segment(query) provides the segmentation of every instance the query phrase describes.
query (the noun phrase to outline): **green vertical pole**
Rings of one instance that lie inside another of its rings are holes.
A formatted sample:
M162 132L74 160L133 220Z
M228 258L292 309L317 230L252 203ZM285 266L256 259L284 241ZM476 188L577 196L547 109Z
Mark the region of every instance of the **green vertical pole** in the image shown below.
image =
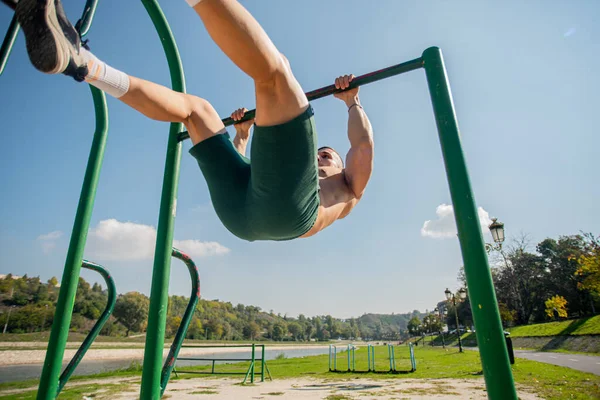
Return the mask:
M160 386L168 297L171 254L176 206L176 199L182 149L182 144L178 140L178 136L184 125L180 123L171 123L165 165L154 262L151 288L149 312L143 366L141 389L141 398L145 400L149 399L158 400L161 396L161 390ZM170 72L173 91L185 92L184 76L178 49L167 21L156 0L141 0L154 24L166 54Z
M11 52L13 46L19 31L19 25L15 14L12 19L0 49L0 75L1 75L5 67Z
M251 379L251 383L254 383L255 373L255 368L254 370L255 362L255 345L253 342L252 347L252 364Z
M476 207L461 143L459 130L448 80L440 48L433 47L425 50L422 57L424 64L439 135L453 205L465 270L466 278L483 370L489 398L506 400L517 399L512 373L509 362L500 316Z
M263 343L262 348L261 367L261 382L264 382L264 374L266 358L265 351L265 346Z
M48 346L38 390L37 399L52 399L56 397L60 373L70 325L86 240L97 188L106 143L108 128L108 121L106 99L103 92L90 86L94 102L96 118L96 129L88 162L69 246L53 323L49 339Z
M350 358L351 352L350 345L347 345L347 369L349 373L350 371Z

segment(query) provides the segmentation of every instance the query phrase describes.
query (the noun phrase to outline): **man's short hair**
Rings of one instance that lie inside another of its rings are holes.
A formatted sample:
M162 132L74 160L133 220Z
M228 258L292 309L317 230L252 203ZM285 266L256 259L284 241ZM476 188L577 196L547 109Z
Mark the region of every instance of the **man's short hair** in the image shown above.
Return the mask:
M318 149L318 152L324 149L326 149L330 150L338 156L339 160L341 163L341 167L344 168L344 163L343 159L337 151L331 147L327 146L323 146Z

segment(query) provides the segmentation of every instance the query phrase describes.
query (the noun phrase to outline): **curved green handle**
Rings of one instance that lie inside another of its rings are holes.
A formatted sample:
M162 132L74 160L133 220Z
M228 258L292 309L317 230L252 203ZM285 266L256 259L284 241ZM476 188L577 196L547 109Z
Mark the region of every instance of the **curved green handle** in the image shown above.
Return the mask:
M177 249L173 248L172 252L172 256L179 259L185 263L189 271L192 283L191 296L179 327L177 331L169 352L162 369L161 378L161 397L166 388L173 368L179 352L184 340L198 302L200 298L200 280L198 270L195 264L189 256Z
M108 294L107 304L103 312L67 366L59 378L59 383L57 391L57 397L93 342L114 310L116 302L117 296L115 284L110 274L105 268L98 264L83 260L81 267L95 271L101 274L105 281L107 286Z

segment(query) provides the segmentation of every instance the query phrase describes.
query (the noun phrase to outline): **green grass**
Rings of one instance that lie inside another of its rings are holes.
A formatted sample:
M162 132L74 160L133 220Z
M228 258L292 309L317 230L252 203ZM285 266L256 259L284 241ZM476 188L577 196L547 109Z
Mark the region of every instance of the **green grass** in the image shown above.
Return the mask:
M476 351L459 352L454 348L443 349L419 346L415 348L417 363L417 371L413 373L393 374L382 373L389 369L389 361L387 357L387 346L378 346L375 353L376 367L381 373L328 373L328 355L267 361L273 379L308 377L327 379L352 379L357 378L382 379L483 379L479 355ZM565 398L583 400L600 398L600 377L562 367L522 359L518 359L513 368L515 382L526 386L528 391L532 391L549 400L557 400ZM84 387L70 387L68 383L60 399L81 399L83 395L90 395L101 389L89 384ZM139 376L140 372L136 365L127 370L116 373L107 373L86 377L74 377L72 383L91 378ZM396 370L408 371L410 367L408 347L396 347ZM10 388L17 388L16 384L1 384L0 389L0 399L7 400L34 398L35 389L16 395L2 396L1 391ZM246 372L249 363L217 365L216 372ZM355 352L356 360L356 370L368 370L366 347L362 347ZM122 391L129 388L139 388L139 382L125 382L112 385L101 385L102 389L118 390ZM338 353L338 369L347 368L346 353ZM180 374L178 379L188 379L199 377L192 374ZM26 388L35 387L36 382L28 381ZM207 371L210 367L194 367L194 369ZM107 398L103 392L94 398ZM331 399L344 399L334 394ZM259 381L260 377L256 375L255 379ZM258 367L255 372L260 371Z
M553 322L521 326L507 329L511 332L511 337L547 336L570 335L591 335L600 334L600 315L597 316L574 320Z

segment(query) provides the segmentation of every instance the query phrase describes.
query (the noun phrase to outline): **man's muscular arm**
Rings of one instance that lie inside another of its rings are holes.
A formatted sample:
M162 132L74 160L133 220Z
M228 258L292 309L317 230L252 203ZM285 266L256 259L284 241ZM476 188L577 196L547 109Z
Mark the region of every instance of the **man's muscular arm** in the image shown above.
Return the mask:
M348 120L348 136L351 147L346 157L345 178L348 185L358 200L361 198L372 173L373 163L374 148L372 127L369 120L360 103L358 93L360 88L355 88L333 95L346 103L349 115ZM346 89L355 76L347 75L336 79L335 86L339 89Z
M233 140L234 146L238 152L243 156L245 156L247 144L249 139L249 131L255 120L253 119L239 123L233 125L236 131L236 134ZM235 121L240 120L248 110L245 108L241 108L236 110L231 114L231 118Z

